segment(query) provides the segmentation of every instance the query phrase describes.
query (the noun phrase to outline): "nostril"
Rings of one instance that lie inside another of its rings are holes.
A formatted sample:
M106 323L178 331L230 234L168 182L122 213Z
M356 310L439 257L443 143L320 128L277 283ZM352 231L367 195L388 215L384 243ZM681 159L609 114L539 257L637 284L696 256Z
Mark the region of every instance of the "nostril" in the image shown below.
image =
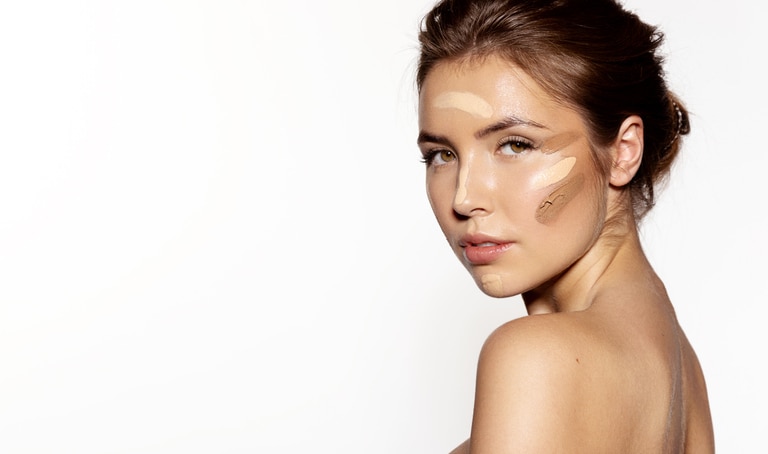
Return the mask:
M454 209L453 211L454 215L455 218L460 221L464 221L469 219L469 216L461 213Z

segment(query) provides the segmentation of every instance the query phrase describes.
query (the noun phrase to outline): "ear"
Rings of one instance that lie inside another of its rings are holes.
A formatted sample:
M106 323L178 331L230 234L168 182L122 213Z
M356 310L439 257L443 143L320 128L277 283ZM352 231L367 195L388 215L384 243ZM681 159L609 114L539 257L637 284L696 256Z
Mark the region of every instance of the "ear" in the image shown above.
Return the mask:
M619 187L627 185L632 179L638 170L642 160L644 141L643 121L638 115L632 115L625 119L620 128L615 142L612 148L612 163L610 175L610 184Z

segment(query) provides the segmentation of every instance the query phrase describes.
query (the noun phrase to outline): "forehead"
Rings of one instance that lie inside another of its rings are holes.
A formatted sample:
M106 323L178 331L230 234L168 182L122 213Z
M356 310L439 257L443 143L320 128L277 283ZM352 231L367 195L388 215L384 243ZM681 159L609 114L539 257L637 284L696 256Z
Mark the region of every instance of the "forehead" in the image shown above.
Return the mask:
M581 122L580 116L573 110L553 98L532 78L524 71L512 63L497 57L490 57L477 61L443 62L436 65L425 78L419 97L419 118L422 125L443 114L452 114L458 112L478 119L485 118L500 118L510 116L525 118L544 124L568 120L572 127Z

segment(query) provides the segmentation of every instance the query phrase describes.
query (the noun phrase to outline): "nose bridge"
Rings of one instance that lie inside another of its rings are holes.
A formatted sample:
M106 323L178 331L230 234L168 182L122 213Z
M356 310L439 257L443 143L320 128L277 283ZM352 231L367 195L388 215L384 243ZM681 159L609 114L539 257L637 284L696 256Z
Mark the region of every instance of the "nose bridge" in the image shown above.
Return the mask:
M459 171L457 178L455 195L454 200L454 210L460 214L465 215L469 215L474 211L479 210L490 211L488 191L493 185L492 173L488 171L486 164L483 159L483 153L468 153L465 159L460 162Z

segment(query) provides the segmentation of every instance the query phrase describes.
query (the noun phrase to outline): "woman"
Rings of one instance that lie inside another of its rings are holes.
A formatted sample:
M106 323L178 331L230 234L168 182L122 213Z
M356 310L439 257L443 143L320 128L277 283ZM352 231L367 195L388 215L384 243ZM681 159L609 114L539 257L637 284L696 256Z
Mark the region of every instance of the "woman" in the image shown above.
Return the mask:
M443 0L425 17L420 35L421 53L418 70L420 146L427 168L427 191L433 211L452 249L485 294L499 298L522 294L529 316L507 322L489 336L479 356L474 413L470 438L453 452L490 453L709 453L715 450L705 381L697 358L679 325L663 284L643 254L637 224L654 203L655 186L666 175L688 129L688 112L666 86L658 50L663 36L613 0Z

